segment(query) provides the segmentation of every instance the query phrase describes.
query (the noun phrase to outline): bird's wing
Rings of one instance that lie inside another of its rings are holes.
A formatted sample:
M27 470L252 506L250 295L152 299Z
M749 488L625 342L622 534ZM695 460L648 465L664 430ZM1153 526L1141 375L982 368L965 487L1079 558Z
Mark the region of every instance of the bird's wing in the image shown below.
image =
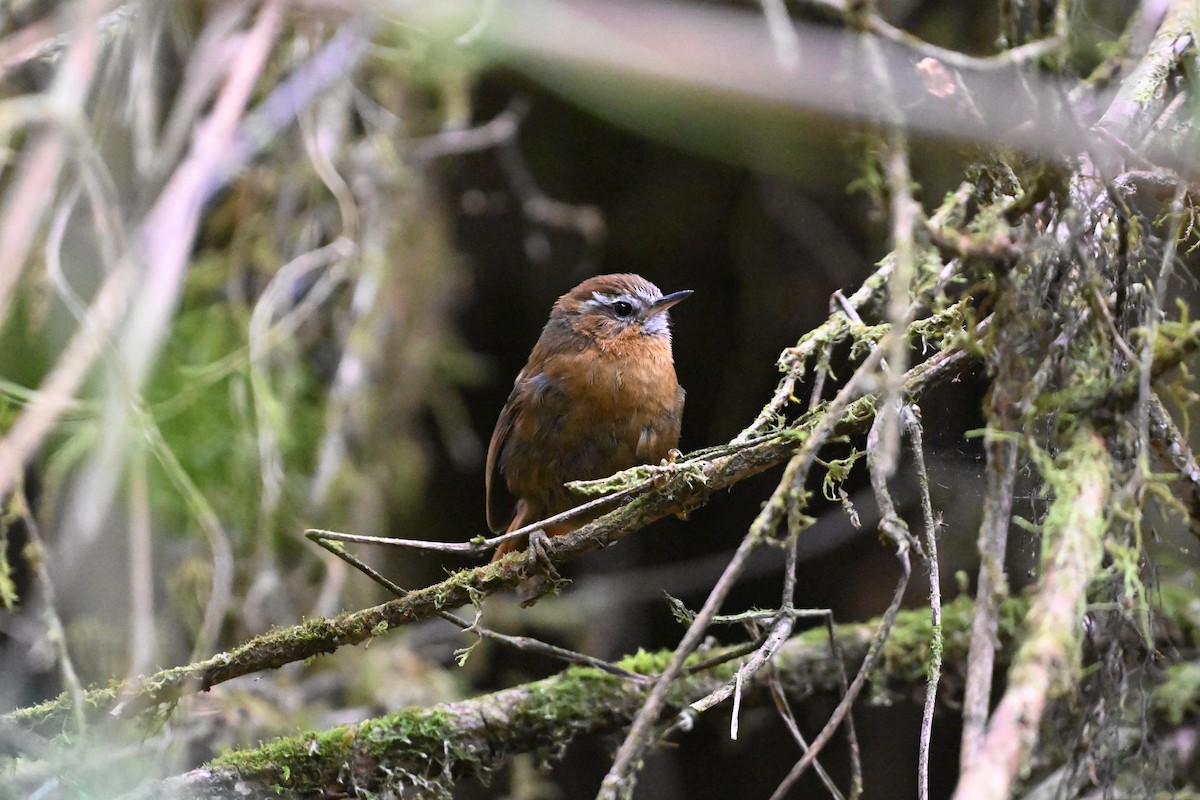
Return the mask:
M518 376L513 389L498 419L490 441L486 464L485 490L486 494L486 509L488 526L493 532L500 533L506 529L512 517L515 499L508 490L500 473L500 464L502 453L514 426L515 421L523 410L522 394L519 390L524 374Z

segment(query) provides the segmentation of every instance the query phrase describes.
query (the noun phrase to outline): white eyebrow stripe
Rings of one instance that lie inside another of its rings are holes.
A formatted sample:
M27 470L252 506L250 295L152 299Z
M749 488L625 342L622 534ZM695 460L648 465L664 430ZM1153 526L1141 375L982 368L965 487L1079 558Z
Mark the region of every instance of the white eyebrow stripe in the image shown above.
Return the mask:
M594 301L586 301L585 305L591 306L595 305L604 306L609 306L613 303L620 300L633 301L641 301L637 305L651 305L659 299L660 295L642 287L639 287L630 292L624 292L614 295L609 295L596 291L592 293Z
M609 301L604 296L594 292L593 295L594 299L582 302L580 306L581 310L595 310L607 308L609 305Z

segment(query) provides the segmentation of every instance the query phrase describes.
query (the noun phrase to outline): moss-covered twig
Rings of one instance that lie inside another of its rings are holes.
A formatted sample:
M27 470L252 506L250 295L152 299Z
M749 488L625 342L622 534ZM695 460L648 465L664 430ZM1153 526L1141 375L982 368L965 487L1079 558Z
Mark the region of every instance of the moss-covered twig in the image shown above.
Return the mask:
M1186 439L1157 395L1153 395L1148 405L1150 416L1149 422L1151 445L1158 459L1178 475L1177 482L1180 488L1173 494L1182 504L1187 514L1191 533L1200 539L1200 464Z
M1063 456L1059 468L1047 469L1049 482L1056 485L1056 498L1048 513L1044 529L1041 575L1029 615L1028 628L1011 669L1005 695L991 717L981 751L987 755L975 760L961 778L954 797L958 800L999 800L1010 797L1012 783L1027 763L1037 740L1039 723L1052 691L1070 688L1077 676L1087 588L1100 567L1106 524L1111 467L1103 441L1086 426L1076 433L1074 444Z

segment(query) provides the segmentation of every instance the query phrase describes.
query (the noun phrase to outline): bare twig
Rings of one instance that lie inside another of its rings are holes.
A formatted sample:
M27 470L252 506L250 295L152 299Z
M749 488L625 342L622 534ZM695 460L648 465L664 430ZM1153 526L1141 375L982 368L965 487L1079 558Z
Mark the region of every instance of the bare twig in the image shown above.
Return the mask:
M1018 387L1007 387L1003 378L997 378L992 387L990 416L992 427L985 435L985 451L987 456L986 481L983 514L978 536L980 563L976 597L976 611L973 622L963 709L963 728L960 759L962 768L967 769L980 755L990 702L997 634L997 616L1000 602L1007 592L1004 564L1012 505L1018 450L1017 435L1010 431L1013 399L1008 395Z
M212 578L210 592L205 604L204 613L192 647L192 659L212 650L233 597L234 557L229 537L219 515L180 462L175 452L170 448L156 423L143 413L140 421L151 451L189 508L206 540L212 562Z
M202 201L209 198L236 175L297 119L298 115L335 87L342 84L359 66L370 51L370 37L379 21L373 14L360 13L341 25L320 50L272 90L261 102L245 115L229 142L229 150L206 182ZM346 234L354 234L354 226L348 224Z
M154 608L154 572L152 552L152 536L147 466L144 452L138 452L134 457L130 474L129 497L130 629L130 651L129 676L133 677L148 672L155 660L157 638Z
M481 37L494 16L500 0L485 0L483 7L476 22L465 32L457 38L456 42L461 46L467 46L473 44Z
M60 65L53 85L46 100L57 119L39 135L29 154L23 158L16 178L9 188L0 218L0 324L5 320L15 286L49 205L53 199L65 158L69 128L77 122L90 86L98 55L97 21L109 3L104 0L88 0L79 7L70 46ZM0 487L0 497L11 489L11 485Z
M902 421L911 443L920 491L922 516L924 524L924 548L930 583L930 603L931 623L930 662L927 669L927 682L919 745L918 770L918 800L928 800L929 752L937 694L941 673L944 643L943 639L939 565L937 545L938 521L933 512L929 490L929 480L924 456L923 435L919 407L910 403L902 413Z
M780 647L791 635L797 614L794 608L798 541L803 527L797 522L793 522L799 515L789 515L789 533L787 541L781 604L777 612L773 615L769 631L757 642L751 658L740 665L733 679L700 700L691 703L685 713L689 717L700 714L722 702L735 692L735 708L731 716L731 739L736 739L736 728L738 720L737 706L741 689L745 682L770 662ZM803 495L803 485L792 485L787 505L799 504L798 495ZM756 621L746 621L747 626L757 631ZM720 615L714 615L709 623L718 621Z
M794 766L772 795L770 800L783 800L797 780L801 777L849 714L851 708L873 670L882 648L897 618L911 571L908 553L909 538L906 527L895 513L887 493L885 482L880 469L876 468L872 470L872 481L882 505L881 530L891 538L897 547L897 557L901 567L901 576L898 582L891 602L877 626L866 655L856 675L824 727L813 740L809 749ZM892 508L891 517L887 518L887 508ZM871 448L868 444L868 454L869 464ZM872 429L872 434L876 434L876 424Z
M533 106L528 95L518 95L512 99L506 108L486 123L472 128L446 130L412 142L410 146L410 159L418 165L424 165L438 158L469 153L493 148L516 139L521 124Z
M40 533L40 527L30 507L23 485L15 491L10 502L15 505L17 516L25 523L32 555L28 560L33 566L38 579L38 587L41 593L41 615L49 642L57 660L60 674L70 700L70 709L76 733L82 734L87 728L84 699L84 689L76 671L70 654L65 630L58 612L55 587L48 570L47 550Z
M1142 474L1135 477L1138 482L1150 470L1151 426L1155 414L1153 407L1157 398L1153 393L1151 385L1154 357L1154 343L1164 316L1162 303L1167 296L1170 280L1175 268L1178 243L1183 231L1183 215L1184 186L1178 184L1168 210L1166 239L1159 271L1154 283L1154 287L1144 310L1145 317L1142 322L1145 329L1138 367L1138 402L1136 406L1136 416L1138 435L1138 452Z
M1183 490L1177 493L1187 510L1189 518L1189 527L1194 536L1200 537L1200 464L1186 439L1157 395L1153 395L1150 404L1150 426L1151 444L1158 456L1178 474Z
M819 450L833 433L835 421L860 392L860 387L877 369L883 350L879 347L869 355L827 408L821 408L816 423L809 432L800 449L789 463L779 484L746 535L673 654L672 661L659 677L645 704L636 717L601 785L597 800L615 800L632 795L634 772L661 712L672 681L679 673L686 659L700 643L712 619L737 580L751 553L771 536L790 506L790 498L801 504L808 472Z
M963 707L963 726L961 762L964 768L969 767L982 752L983 736L989 707L997 636L997 616L1000 602L1007 590L1004 568L1004 562L1013 497L1013 486L1018 448L1015 439L989 433L985 446L987 453L987 487L984 504L984 517L980 527L978 543L981 557L972 639Z
M850 708L859 695L877 660L882 644L893 626L907 581L908 572L904 572L892 602L876 630L876 636L859 670L842 699L831 715L830 719L812 742L809 748L780 784L771 796L771 800L783 800L794 784L813 763L816 756L832 737L842 722L848 718ZM907 554L901 560L907 565Z
M780 681L777 670L770 664L767 673L767 679L773 703L778 713L802 752L806 752L810 746L800 730ZM818 760L814 764L814 770L834 800L844 800L844 796Z
M906 326L913 312L910 307L916 273L915 227L920 210L912 195L912 179L909 166L907 138L902 129L903 116L897 104L895 87L878 42L874 37L864 37L861 45L870 77L880 98L880 121L889 126L882 145L884 170L890 206L892 259L894 264L889 280L886 308L887 321L895 331ZM909 359L908 342L894 335L889 341L883 378L882 413L871 430L876 435L875 466L885 480L893 475L899 460L900 425L896 412L901 404L900 389Z
M67 30L68 24L75 21L77 30L80 23L76 9L72 7L61 11L49 19L25 26L0 42L0 79L6 79L9 74L34 61L42 60L51 61L58 59L74 40L72 33ZM110 0L103 4L101 15L94 19L96 34L103 36L110 36L126 29L139 11L139 3L129 2L108 12L107 8L118 5Z
M646 479L628 487L587 502L510 532L486 538L480 537L467 542L443 542L424 540L369 536L343 533L328 530L312 529L305 531L305 536L314 542L320 539L353 543L367 544L473 555L479 555L489 552L501 543L526 536L549 525L590 515L597 511L614 505L616 500L632 496L652 485L654 479ZM674 467L682 467L691 461L678 462ZM677 468L663 472L667 474L678 473Z
M96 294L80 328L31 403L0 442L0 496L13 488L23 465L66 408L87 375L135 293L140 298L124 329L122 353L131 386L136 390L145 377L178 294L202 204L215 188L211 173L230 164L228 144L279 21L280 0L272 0L260 16L253 46L246 46L231 71L232 75L207 122L198 129L191 156L179 169L139 229L140 263L154 265L147 280L137 285L135 258L124 256L111 271ZM0 234L0 317L11 292L3 290L4 276L20 268L28 246L24 237L35 230L40 211L32 221L6 210L3 219L21 226L12 236ZM42 200L48 200L60 161L61 142L51 138L26 163L36 190L35 201L21 207L24 216L35 212ZM89 33L81 36L79 48L72 47L62 67L62 84L77 92L91 60ZM80 64L76 64L72 54L81 48Z
M1153 118L1146 120L1146 111L1159 100L1158 89L1172 68L1178 61L1184 45L1192 35L1189 18L1195 12L1190 3L1182 0L1172 0L1164 18L1158 24L1157 31L1146 52L1128 76L1122 81L1120 89L1097 124L1096 129L1105 130L1121 141L1128 141L1139 134L1135 127L1153 122Z
M908 32L894 26L877 14L864 12L860 4L843 0L804 0L804 4L826 11L830 11L842 17L845 24L856 29L863 28L880 38L912 50L915 56L935 59L953 68L967 71L986 72L1006 67L1028 63L1064 48L1067 43L1066 34L1053 36L1008 49L992 57L976 57L933 45Z
M911 571L908 553L911 540L906 524L897 514L886 484L887 475L881 463L879 441L883 427L888 424L882 416L876 416L869 433L867 444L868 464L872 485L881 516L880 529L895 545L902 572L891 603L877 627L871 646L857 674L828 721L809 748L773 793L772 800L782 800L849 714L854 701L874 667L874 663L895 621Z
M479 637L496 640L520 650L536 653L569 663L589 666L619 677L641 683L648 683L650 678L627 670L604 660L528 637L502 634L480 625L478 612L474 622L469 623L446 610L439 610L437 615L454 624L466 633L476 633ZM370 578L398 598L406 597L409 592L395 584L376 570L339 546L316 536L312 541ZM459 651L460 662L464 661L471 647Z
M231 167L245 162L230 151L239 141L239 123L282 21L283 0L267 0L229 67L225 84L217 97L212 111L197 128L189 156L177 169L140 228L139 261L148 268L123 331L121 351L134 388L140 387L162 342L162 334L178 302L182 283L204 202L232 176Z

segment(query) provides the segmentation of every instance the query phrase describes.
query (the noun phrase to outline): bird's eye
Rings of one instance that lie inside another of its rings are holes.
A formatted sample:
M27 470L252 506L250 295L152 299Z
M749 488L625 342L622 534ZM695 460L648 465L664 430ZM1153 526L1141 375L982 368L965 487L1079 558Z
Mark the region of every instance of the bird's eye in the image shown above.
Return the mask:
M613 312L619 317L626 318L632 315L634 311L634 308L632 304L623 300L618 300L612 304Z

